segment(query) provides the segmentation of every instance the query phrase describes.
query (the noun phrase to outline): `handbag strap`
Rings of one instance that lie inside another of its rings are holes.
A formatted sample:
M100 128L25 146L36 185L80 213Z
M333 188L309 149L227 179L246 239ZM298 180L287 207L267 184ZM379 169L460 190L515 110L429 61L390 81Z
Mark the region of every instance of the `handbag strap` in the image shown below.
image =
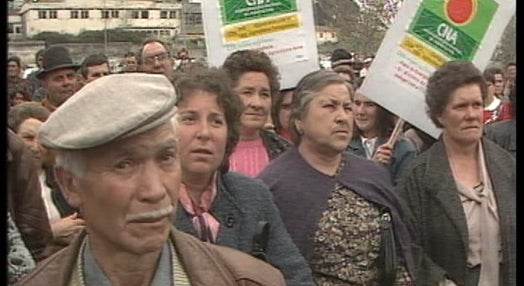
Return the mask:
M380 285L394 285L396 277L397 265L397 260L396 245L392 222L392 218L388 208L383 206L380 211L379 223L381 230L381 241L379 259L378 268L379 266L379 273Z

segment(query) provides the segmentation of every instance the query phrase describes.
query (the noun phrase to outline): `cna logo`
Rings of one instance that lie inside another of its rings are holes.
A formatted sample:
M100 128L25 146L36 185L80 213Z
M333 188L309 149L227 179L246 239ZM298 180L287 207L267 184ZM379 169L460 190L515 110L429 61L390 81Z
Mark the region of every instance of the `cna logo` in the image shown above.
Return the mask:
M446 0L445 3L444 12L447 17L449 21L457 25L463 25L468 24L471 20L475 18L477 11L478 0Z

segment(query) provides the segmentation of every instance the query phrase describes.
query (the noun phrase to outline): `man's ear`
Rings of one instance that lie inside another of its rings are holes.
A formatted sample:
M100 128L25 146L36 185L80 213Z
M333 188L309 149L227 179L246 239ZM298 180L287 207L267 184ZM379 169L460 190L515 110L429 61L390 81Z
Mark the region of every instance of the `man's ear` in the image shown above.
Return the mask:
M297 131L299 135L303 135L303 124L301 120L299 119L295 119L294 124Z
M75 208L79 208L81 204L81 199L77 185L78 184L78 180L71 172L66 170L61 167L55 167L54 172L55 178L59 185L63 195L69 204L70 205Z

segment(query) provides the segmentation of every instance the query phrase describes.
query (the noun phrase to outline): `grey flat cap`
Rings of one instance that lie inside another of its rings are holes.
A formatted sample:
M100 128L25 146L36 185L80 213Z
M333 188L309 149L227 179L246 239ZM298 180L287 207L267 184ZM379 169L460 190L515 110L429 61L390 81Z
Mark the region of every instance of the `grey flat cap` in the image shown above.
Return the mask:
M105 76L86 85L52 113L48 119L41 127L39 134L40 143L47 148L75 150L91 148L119 139L142 133L167 122L174 114L176 110L175 103L177 97L173 86L169 80L163 75L140 73L127 73Z

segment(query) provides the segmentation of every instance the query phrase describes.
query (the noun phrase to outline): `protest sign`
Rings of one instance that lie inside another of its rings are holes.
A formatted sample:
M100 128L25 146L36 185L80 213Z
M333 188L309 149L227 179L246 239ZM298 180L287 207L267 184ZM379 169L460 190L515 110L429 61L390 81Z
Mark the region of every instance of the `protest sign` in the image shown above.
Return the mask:
M202 8L207 49L208 61L211 66L221 66L228 55L237 50L252 49L260 50L268 54L281 73L281 88L287 88L294 87L300 78L312 71L319 69L313 13L311 1L287 0L207 0L202 2Z
M487 66L503 32L515 11L516 1L508 0L449 0L445 1L425 0L412 0L405 1L397 16L395 21L388 31L360 89L361 92L379 104L437 139L440 132L434 125L426 114L424 95L427 80L436 69L446 62L452 60L465 60L473 62L481 71Z

